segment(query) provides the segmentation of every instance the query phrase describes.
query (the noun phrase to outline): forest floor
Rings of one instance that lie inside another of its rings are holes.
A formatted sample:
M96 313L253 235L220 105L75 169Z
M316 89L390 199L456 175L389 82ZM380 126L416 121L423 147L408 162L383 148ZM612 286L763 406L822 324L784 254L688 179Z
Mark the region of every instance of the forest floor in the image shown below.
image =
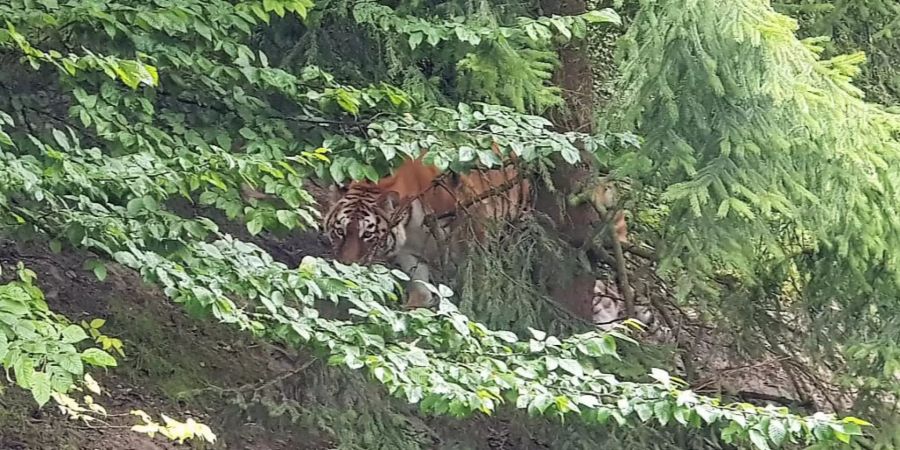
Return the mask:
M16 264L21 261L38 275L37 285L44 291L50 308L75 322L97 318L105 319L104 334L122 339L126 357L117 357L119 365L105 372L90 372L106 391L96 401L105 407L111 416L107 424L87 426L84 422L68 420L50 402L39 411L29 393L9 385L0 398L0 450L51 450L100 449L147 450L185 448L217 448L259 450L334 448L328 439L304 431L305 427L280 427L274 430L251 418L231 400L247 390L290 372L297 363L289 360L286 352L226 325L188 316L184 309L168 300L157 287L143 282L137 273L112 263L108 264L108 277L100 282L91 271L83 268L89 254L64 251L55 255L45 246L0 241L0 265L5 278L14 273ZM189 416L211 427L219 439L215 445L178 445L158 436L151 438L129 430L141 420L129 414L134 409L142 410L161 422L160 413L184 422ZM222 223L228 232L261 245L277 259L295 266L305 254L321 255L326 251L316 233L299 233L288 239L250 238L241 225Z
M145 283L133 272L110 263L108 276L102 283L82 265L88 256L70 253L54 254L42 248L6 242L0 248L0 261L4 273L14 273L15 264L20 261L38 274L38 284L44 291L51 308L75 321L105 318L104 334L120 338L124 344L125 358L118 357L119 366L106 372L91 372L106 392L96 400L112 414L123 415L109 420L109 424L90 427L79 421L66 420L51 403L38 411L29 393L10 386L0 400L3 406L0 416L0 450L30 449L128 449L141 450L182 448L160 437L152 438L130 431L130 426L139 422L138 418L127 414L133 409L143 410L158 420L161 413L182 421L189 417L209 425L220 438L219 448L256 450L275 449L328 448L327 442L316 442L314 437L299 433L272 432L244 417L237 410L211 395L190 395L194 392L210 392L210 388L231 388L263 382L286 370L283 354L227 326L188 317L184 310L166 299L156 287Z

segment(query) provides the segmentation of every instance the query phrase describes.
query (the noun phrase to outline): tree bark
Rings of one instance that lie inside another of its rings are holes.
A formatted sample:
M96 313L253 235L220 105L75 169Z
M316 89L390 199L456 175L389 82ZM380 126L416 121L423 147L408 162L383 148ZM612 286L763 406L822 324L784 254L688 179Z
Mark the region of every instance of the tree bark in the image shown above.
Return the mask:
M550 118L556 126L566 131L577 131L587 133L593 132L593 79L590 59L584 40L573 40L559 50L560 67L554 75L553 82L563 90L563 95L566 102L565 108L550 113ZM585 0L541 0L542 15L576 15L585 13L587 9Z
M583 163L577 166L570 165L558 158L555 162L556 166L551 178L556 192L551 191L550 187L539 183L535 208L550 217L554 222L560 235L574 248L584 248L589 241L600 218L590 202L583 202L576 206L570 206L566 200L595 175L592 156L582 153ZM584 41L573 41L559 50L560 66L554 76L553 82L562 89L566 107L548 113L548 117L560 131L575 131L590 133L594 132L593 85L590 60ZM594 273L576 273L568 282L560 283L551 280L550 291L555 300L568 307L575 313L589 319L592 312ZM541 0L542 15L576 15L586 12L586 2L582 0Z
M562 89L566 107L552 111L547 115L559 131L578 131L588 133L594 132L592 74L590 62L584 42L575 40L559 50L560 66L554 75L553 82ZM553 185L559 192L550 192L546 185L538 191L537 209L553 218L561 233L574 245L580 247L590 238L591 226L598 218L595 210L586 202L574 207L569 207L565 199L575 192L592 174L592 159L587 154L582 154L583 165L575 166L569 165L557 157L555 170L552 176ZM542 0L541 5L544 15L575 15L586 12L586 2L582 0Z

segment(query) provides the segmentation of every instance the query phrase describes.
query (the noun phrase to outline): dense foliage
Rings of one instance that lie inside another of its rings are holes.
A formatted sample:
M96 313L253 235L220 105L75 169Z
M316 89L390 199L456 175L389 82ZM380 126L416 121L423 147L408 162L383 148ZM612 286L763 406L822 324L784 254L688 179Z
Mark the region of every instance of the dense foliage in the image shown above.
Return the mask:
M896 2L786 2L777 8L803 16L807 40L794 38L799 23L758 1L720 2L673 2L643 2L620 48L623 60L619 123L647 138L641 150L620 155L619 168L639 180L639 189L665 202L646 206L660 211L661 222L654 229L664 270L679 275L682 295L708 300L705 311L742 335L745 348L808 359L852 401L848 406L882 418L886 429L894 429L895 417L883 400L895 396L897 283L896 249L900 218L897 213L900 116L893 109L863 100L867 96L893 104L896 54L896 40L888 38L896 24ZM870 55L862 80L867 93L850 83ZM889 431L880 445L893 440L897 431Z
M116 366L116 360L104 350L92 347L79 351L76 345L81 345L90 338L82 326L70 323L64 318L50 311L40 290L33 283L35 274L21 265L16 280L0 286L0 309L3 313L2 333L0 333L0 357L6 370L15 374L15 381L19 387L29 389L38 405L43 405L49 401L52 393L67 392L74 382L84 382L84 386L93 387L91 376L85 373L85 364L96 367ZM95 319L92 327L99 338L107 338L97 331L103 324L102 319Z
M668 211L657 242L668 268L695 286L742 282L736 294L755 299L748 308L766 309L770 285L802 276L803 292L790 292L822 337L850 331L849 319L888 331L895 265L888 250L897 246L895 209L873 199L896 196L896 180L889 172L896 149L897 116L862 101L847 77L855 73L856 56L819 60L817 48L794 38L792 22L759 1L644 2L625 40L622 134L559 132L540 113L563 104L559 88L552 85L558 46L620 20L610 9L573 16L544 16L532 2L378 2L367 0L166 1L0 1L5 28L0 31L0 186L5 229L14 239L42 239L57 251L74 246L102 256L90 266L99 279L106 277L105 259L136 269L186 308L282 343L310 348L334 365L363 369L395 396L420 405L425 412L458 416L494 412L505 403L539 417L576 416L590 425L652 423L715 428L726 442L751 443L760 449L789 442L849 441L866 422L819 413L803 418L780 408L724 403L692 393L664 371L654 370L640 382L623 380L606 370L623 334L592 332L558 338L534 329L527 337L491 329L459 313L446 286L434 288L442 299L439 310L404 312L394 309L400 273L381 268L346 267L313 257L290 268L256 246L228 235L210 218L217 209L255 234L315 227L319 216L309 191L310 180L377 179L402 160L428 150L426 160L451 171L495 166L512 153L529 166L552 170L552 157L576 164L586 155L605 159L617 148L620 171L665 194ZM45 376L61 395L71 386L52 382L57 369L47 362L38 377L40 400L46 401ZM350 318L323 317L314 302L325 299L347 306ZM276 196L278 202L241 197L244 183ZM862 294L874 298L865 309L848 306ZM647 139L638 150L629 131L635 128ZM195 205L190 215L175 207L178 199ZM849 301L829 309L836 296ZM855 347L857 361L869 358ZM837 281L834 269L848 275Z
M857 82L865 91L866 97L872 101L888 105L896 105L900 97L900 79L895 62L900 53L900 49L896 35L900 30L900 5L892 1L847 1L843 0L823 1L800 0L778 3L775 8L800 19L800 35L805 36L820 36L831 38L823 44L827 55L864 51L867 58Z

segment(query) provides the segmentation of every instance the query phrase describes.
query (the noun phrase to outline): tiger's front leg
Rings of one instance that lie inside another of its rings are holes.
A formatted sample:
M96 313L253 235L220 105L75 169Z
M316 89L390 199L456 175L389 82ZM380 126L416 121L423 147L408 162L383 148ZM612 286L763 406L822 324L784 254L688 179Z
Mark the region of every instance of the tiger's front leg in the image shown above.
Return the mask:
M395 260L403 272L407 273L411 278L407 288L407 298L404 307L410 309L428 307L432 305L432 292L421 282L430 283L430 270L427 264L420 260L412 254L408 253L401 253L396 256Z

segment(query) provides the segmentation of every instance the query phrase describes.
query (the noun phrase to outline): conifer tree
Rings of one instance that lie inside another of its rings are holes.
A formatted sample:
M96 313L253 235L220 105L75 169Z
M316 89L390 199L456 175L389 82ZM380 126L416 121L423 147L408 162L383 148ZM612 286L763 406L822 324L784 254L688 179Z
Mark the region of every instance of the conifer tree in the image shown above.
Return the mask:
M621 47L623 80L615 112L619 126L635 129L645 138L641 150L618 155L621 172L633 175L644 193L661 193L665 215L653 238L662 261L662 269L674 277L684 295L691 293L709 301L709 313L735 330L755 330L758 336L779 336L773 341L755 343L756 348L803 346L818 364L846 376L831 379L857 395L857 408L887 406L874 399L899 393L894 375L898 363L895 324L898 319L900 220L897 207L900 159L900 117L883 106L863 101L863 91L851 84L866 56L859 52L822 59L821 39L797 39L797 21L774 11L766 0L661 2L644 1ZM800 342L786 341L780 331L798 329L805 338Z
M862 70L857 83L863 88L868 100L889 105L900 104L900 74L896 62L900 55L900 45L897 37L900 32L900 4L890 0L861 1L855 0L794 0L775 4L776 9L800 19L800 36L826 36L832 40L822 43L826 50L826 56L863 50L867 56L867 62L862 65Z

